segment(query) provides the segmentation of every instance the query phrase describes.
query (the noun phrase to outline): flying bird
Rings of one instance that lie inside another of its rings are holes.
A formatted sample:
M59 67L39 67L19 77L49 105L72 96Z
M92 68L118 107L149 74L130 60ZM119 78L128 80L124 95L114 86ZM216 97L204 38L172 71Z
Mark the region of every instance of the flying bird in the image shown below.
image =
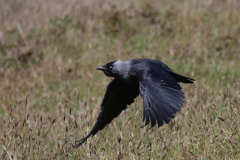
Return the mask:
M106 76L114 78L109 84L101 105L101 109L96 122L91 131L86 137L80 140L76 141L76 148L82 145L90 136L94 136L97 132L101 130L115 118L124 110L128 107L126 106L133 103L135 98L140 94L143 100L143 121L145 121L145 125L147 125L151 122L151 127L153 127L158 123L158 127L162 126L164 122L169 123L171 118L175 118L175 114L180 111L183 106L185 96L183 91L180 89L182 89L178 83L180 82L185 83L194 83L194 79L183 76L172 71L167 65L162 62L157 60L147 59L134 59L127 61L113 61L106 64L96 69L103 71Z

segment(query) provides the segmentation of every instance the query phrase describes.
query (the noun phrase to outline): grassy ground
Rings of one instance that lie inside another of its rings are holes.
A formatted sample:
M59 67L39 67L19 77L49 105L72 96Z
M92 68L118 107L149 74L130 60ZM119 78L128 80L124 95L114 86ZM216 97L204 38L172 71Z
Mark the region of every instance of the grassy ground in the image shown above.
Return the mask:
M215 0L181 0L177 1L163 0L138 1L128 0L115 1L105 0L74 0L70 1L64 0L18 0L0 0L0 7L0 118L0 151L1 159L162 159L240 159L240 96L239 92L240 88L240 4L238 0L229 0L225 1ZM142 115L142 99L138 98L135 102L106 128L87 141L84 145L77 149L72 148L76 139L80 139L88 133L94 124L107 86L111 79L95 69L99 66L116 59L126 60L136 58L149 58L161 60L177 73L196 79L195 85L181 85L186 95L186 102L182 110L170 123L159 128L155 127L153 129L143 128Z

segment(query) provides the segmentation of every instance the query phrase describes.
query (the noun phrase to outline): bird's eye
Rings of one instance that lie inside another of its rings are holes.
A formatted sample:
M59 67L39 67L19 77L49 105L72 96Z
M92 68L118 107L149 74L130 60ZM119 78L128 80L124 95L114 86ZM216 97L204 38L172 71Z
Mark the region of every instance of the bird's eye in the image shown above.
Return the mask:
M112 66L108 67L111 69L112 69Z

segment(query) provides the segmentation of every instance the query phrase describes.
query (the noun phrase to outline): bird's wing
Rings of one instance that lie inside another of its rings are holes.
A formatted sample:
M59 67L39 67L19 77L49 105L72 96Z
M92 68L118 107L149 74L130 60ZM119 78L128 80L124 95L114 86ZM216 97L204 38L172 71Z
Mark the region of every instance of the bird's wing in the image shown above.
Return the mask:
M81 146L92 134L92 136L96 134L99 130L101 130L115 118L124 110L128 107L126 106L129 105L134 102L134 100L139 94L139 84L135 85L125 84L121 83L118 79L113 79L110 84L109 84L102 103L100 112L96 122L90 133L84 138L78 141L76 141L76 146L74 147L78 147Z
M157 121L158 127L162 125L164 120L166 124L167 123L170 122L170 118L174 118L176 113L176 112L180 111L182 106L183 106L185 96L180 86L177 82L177 80L172 77L164 68L159 68L155 67L157 68L152 68L140 70L141 71L136 72L136 76L139 81L139 88L140 94L143 99L144 109L143 117L143 121L146 121L145 125L149 125L149 118L151 121L151 127L155 126Z

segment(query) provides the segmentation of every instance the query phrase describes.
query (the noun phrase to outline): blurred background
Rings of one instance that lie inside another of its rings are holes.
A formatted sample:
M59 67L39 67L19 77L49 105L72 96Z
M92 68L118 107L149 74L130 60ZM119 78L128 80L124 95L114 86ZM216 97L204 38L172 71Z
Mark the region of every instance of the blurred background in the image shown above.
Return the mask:
M239 127L240 99L239 93L240 43L240 2L236 0L145 0L121 0L115 1L103 0L0 0L0 134L0 153L3 159L132 159L220 159L227 158L236 159L240 158L239 149L240 131ZM106 128L90 139L81 147L77 149L72 148L76 139L80 139L88 133L96 120L107 85L112 80L95 68L112 60L125 60L147 58L160 60L169 66L173 71L196 80L195 85L181 85L186 95L186 103L182 110L170 123L159 128L148 129L148 127L141 128L144 124L142 120L142 100L139 96L134 103Z

